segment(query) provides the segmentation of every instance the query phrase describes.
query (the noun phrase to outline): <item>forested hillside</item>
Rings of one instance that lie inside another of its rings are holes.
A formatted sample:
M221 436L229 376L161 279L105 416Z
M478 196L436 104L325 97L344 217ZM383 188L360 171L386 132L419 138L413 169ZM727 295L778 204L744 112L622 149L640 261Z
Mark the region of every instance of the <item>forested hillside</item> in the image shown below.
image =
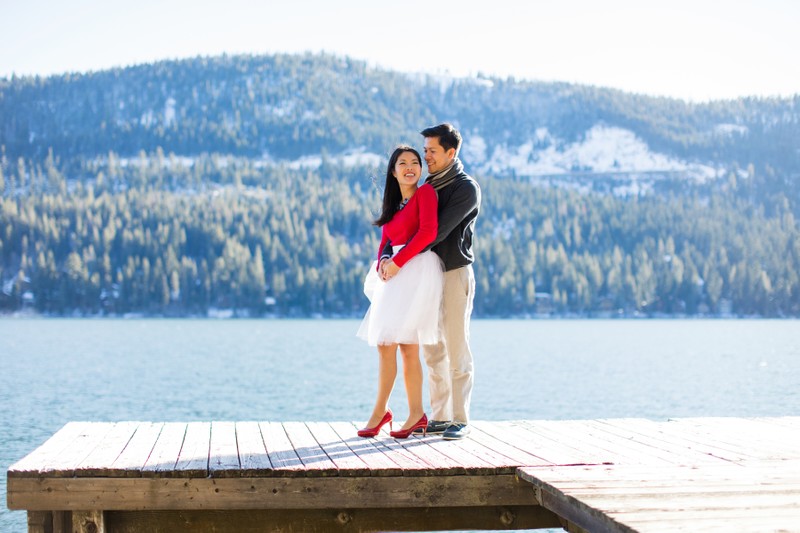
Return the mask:
M419 129L446 119L457 124L465 136L464 162L482 184L484 202L476 233L476 317L545 314L609 315L670 314L800 315L800 234L796 220L800 213L800 99L756 99L697 104L574 85L480 78L464 79L410 75L371 68L360 62L325 55L200 58L85 74L0 80L0 313L24 309L51 314L122 314L203 315L220 308L241 316L357 316L367 308L361 282L378 244L379 230L369 224L377 211L385 154L400 140L420 144ZM599 131L631 136L647 157L612 153L612 166L585 159L591 137ZM572 166L544 180L528 171L556 154ZM710 169L703 179L690 179L692 164ZM347 160L347 154L371 156Z
M632 130L654 150L690 159L761 166L800 172L800 94L792 99L751 99L695 104L667 98L655 98L595 87L486 78L452 78L405 74L372 68L359 61L324 55L278 55L274 56L239 56L173 61L85 74L0 80L0 143L12 157L44 158L51 147L63 160L72 156L89 157L113 151L123 156L135 156L140 150L191 155L209 152L291 159L325 150L332 154L359 146L381 154L400 138L415 139L421 125L444 119L459 123L465 134L480 135L491 147L503 144L513 147L528 141L537 129L545 128L564 143L576 140L598 122Z
M28 186L30 193L4 196L1 205L2 308L9 310L27 306L46 313L116 314L140 313L205 315L212 308L234 309L241 315L307 316L312 314L353 315L363 312L368 304L360 289L367 266L377 252L378 230L369 224L380 202L367 168L356 168L343 175L330 166L314 171L254 168L248 159L217 160L202 158L192 169L153 155L133 166L95 168L95 179L71 185L55 168L47 165ZM800 233L788 202L779 196L773 204L754 204L746 187L739 186L734 178L719 187L641 197L621 197L553 188L532 187L523 181L481 176L484 203L476 240L478 293L475 308L477 316L504 316L537 313L617 314L652 313L728 313L773 316L800 312Z

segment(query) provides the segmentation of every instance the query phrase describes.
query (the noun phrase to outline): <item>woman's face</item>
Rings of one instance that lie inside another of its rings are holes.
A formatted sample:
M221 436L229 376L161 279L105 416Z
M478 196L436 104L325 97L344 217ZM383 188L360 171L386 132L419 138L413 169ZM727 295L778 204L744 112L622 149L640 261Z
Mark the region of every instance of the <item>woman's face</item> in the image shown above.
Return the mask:
M418 183L421 175L421 162L417 156L411 152L402 152L398 158L393 169L393 174L401 187L415 185Z

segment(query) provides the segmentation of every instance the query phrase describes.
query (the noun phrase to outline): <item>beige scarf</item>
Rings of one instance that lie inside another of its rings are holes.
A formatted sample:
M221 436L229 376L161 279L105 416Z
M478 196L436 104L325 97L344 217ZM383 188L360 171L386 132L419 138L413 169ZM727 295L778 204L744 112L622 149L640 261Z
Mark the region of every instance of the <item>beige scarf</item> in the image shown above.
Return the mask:
M447 167L433 174L429 174L425 179L425 183L430 183L436 191L438 191L450 184L454 180L456 176L463 172L463 166L459 159L456 157Z

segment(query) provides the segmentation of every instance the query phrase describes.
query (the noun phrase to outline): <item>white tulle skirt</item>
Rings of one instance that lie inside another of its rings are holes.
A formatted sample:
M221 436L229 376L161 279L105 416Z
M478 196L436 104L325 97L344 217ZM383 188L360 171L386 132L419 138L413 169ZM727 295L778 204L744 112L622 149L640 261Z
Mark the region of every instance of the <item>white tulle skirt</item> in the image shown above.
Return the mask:
M439 339L439 330L438 326L443 284L443 272L440 259L434 252L428 251L419 254L407 262L393 278L386 282L380 279L377 272L377 262L373 262L364 282L364 292L370 300L371 304L356 334L371 346L391 344L436 344Z

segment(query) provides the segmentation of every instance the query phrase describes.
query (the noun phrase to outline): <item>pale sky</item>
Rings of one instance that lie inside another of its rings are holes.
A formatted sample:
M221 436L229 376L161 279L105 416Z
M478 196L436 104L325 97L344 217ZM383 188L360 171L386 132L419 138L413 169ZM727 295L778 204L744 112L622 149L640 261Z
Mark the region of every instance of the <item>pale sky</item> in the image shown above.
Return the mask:
M365 60L372 65L408 72L448 73L459 76L482 74L532 80L573 82L698 101L753 96L789 96L800 92L800 0L478 0L382 2L378 0L227 0L216 2L204 0L0 0L0 76L78 72L203 55L320 51Z

